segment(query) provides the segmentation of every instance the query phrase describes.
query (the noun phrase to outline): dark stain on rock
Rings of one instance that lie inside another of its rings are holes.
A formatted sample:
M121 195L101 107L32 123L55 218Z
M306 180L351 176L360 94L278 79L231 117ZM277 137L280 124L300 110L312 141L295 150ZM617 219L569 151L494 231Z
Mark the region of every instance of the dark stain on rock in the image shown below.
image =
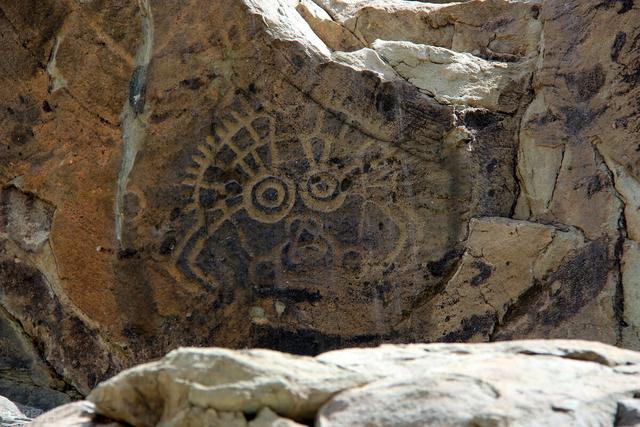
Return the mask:
M619 14L623 14L631 10L634 6L634 0L621 0L622 6L618 12Z
M376 110L382 114L390 120L392 120L395 115L394 113L397 103L394 93L389 91L382 91L377 93L375 99ZM387 86L384 84L383 88Z
M535 116L534 118L528 121L525 125L528 126L543 126L548 125L557 121L561 118L549 111L543 114Z
M11 140L15 145L20 146L24 145L33 139L33 130L28 126L21 124L16 124L11 132Z
M393 287L391 283L389 281L385 280L384 281L377 283L375 287L376 292L377 296L378 299L383 300L387 294L391 291Z
M524 92L523 91L522 83L514 80L509 81L499 96L498 101L500 112L504 112L509 113L514 112L518 108L520 101L523 97Z
M577 97L578 101L583 102L589 100L598 93L605 83L606 76L602 66L599 64L587 71L578 72L574 74L566 76L565 80L570 88Z
M634 0L606 0L596 5L596 9L600 9L604 8L609 9L615 6L620 2L620 9L616 12L619 14L623 14L631 10L634 6Z
M42 104L42 109L43 111L48 113L53 112L53 108L51 106L48 101L44 100Z
M574 134L581 132L584 128L591 124L593 119L595 115L594 114L579 107L562 107L561 110L565 117L566 126L568 130Z
M536 281L533 286L520 296L503 317L502 324L506 326L495 336L499 339L512 339L535 331L539 334L558 327L560 323L569 319L576 315L585 305L594 300L606 286L609 272L613 267L614 259L609 256L607 241L592 241L579 251L575 255L542 281ZM518 325L509 329L510 324Z
M391 291L393 287L391 283L387 280L373 282L365 281L363 284L362 296L363 296L368 300L377 299L385 303L385 296Z
M459 330L447 333L438 341L443 342L466 342L479 334L489 337L498 321L497 314L490 312L480 315L475 314L463 319Z
M252 325L251 330L250 347L273 349L293 354L313 356L334 349L348 347L360 347L375 346L392 339L394 337L377 334L365 334L346 337L338 335L326 334L316 330L306 329L299 329L294 331L267 325Z
M46 290L46 285L42 276L38 270L23 263L18 263L8 260L6 261L0 261L0 284L3 297L10 296L20 298L30 302L25 308L29 316L36 318L40 317L41 311L47 309L47 303L50 298Z
M292 64L298 69L300 69L304 66L305 62L303 57L299 55L293 55L291 59Z
M621 6L617 13L619 14L623 14L631 10L634 6L634 0L618 0L621 5Z
M616 62L619 58L620 53L626 43L627 39L627 34L624 32L618 32L615 38L611 51L611 57L612 61Z
M616 414L614 423L614 427L635 426L640 425L640 401L635 400L626 399L628 400L621 400L617 402ZM634 399L638 399L637 398L634 394Z
M347 271L357 274L361 271L362 267L362 253L355 251L349 251L343 255L342 262L342 267Z
M492 158L488 164L487 162L486 169L487 173L492 173L496 168L498 164L498 160L494 158L493 159Z
M132 248L126 248L121 250L120 250L117 255L118 259L120 260L131 259L135 257L139 258L139 255L137 250Z
M183 80L180 82L181 86L185 87L191 90L197 90L201 88L204 84L204 82L199 78L190 78L192 79L187 79Z
M635 69L633 69L629 72L624 73L623 78L623 82L633 85L636 85L640 83L640 59L636 64Z
M170 232L166 234L164 239L160 246L159 250L159 254L164 255L170 255L173 251L177 243L177 240L175 234Z
M463 117L463 121L466 126L476 129L483 128L491 125L495 123L499 120L496 114L490 111L485 109L476 108L474 109L468 109L464 111Z
M437 277L442 277L448 274L455 265L455 262L459 259L462 254L461 250L453 249L445 254L442 258L436 261L432 261L427 263L427 269L432 276Z
M236 228L230 221L225 221L206 241L203 249L196 259L196 266L207 274L213 276L220 283L226 283L240 287L245 286L248 282L250 260L250 256L242 246L240 241L240 237Z
M595 194L599 192L604 188L606 183L603 181L603 176L595 175L588 178L587 187L587 197L590 198Z
M115 279L115 288L114 292L119 311L122 315L122 319L126 319L131 328L138 328L141 332L140 338L129 343L134 346L149 347L161 322L152 287L149 281L147 258L143 256L143 252L132 248L128 248L119 252L117 261L114 261Z
M477 56L483 59L491 61L510 62L516 62L522 58L514 54L494 52L485 47L479 49Z
M182 212L181 208L177 207L174 207L170 213L169 217L170 221L175 221L180 218Z
M167 111L159 113L153 113L150 118L151 123L157 124L165 121L171 117L171 113Z
M259 287L255 289L256 294L262 297L269 297L283 300L295 303L306 302L312 303L321 301L322 297L319 291L313 291L306 289L285 288L265 287Z
M15 30L16 37L23 40L18 46L30 52L33 57L34 67L29 71L37 72L37 68L44 69L47 58L47 51L51 44L52 39L58 34L71 8L65 2L26 1L22 1L14 4L17 10L12 10L25 18ZM0 7L0 21L11 22ZM7 37L6 30L3 28L3 37ZM13 24L10 24L9 31L13 32Z
M472 264L474 268L475 268L480 272L471 279L470 283L474 286L478 286L486 282L491 275L493 270L491 266L479 260L475 260Z
M396 143L402 145L407 142L425 141L440 142L441 137L453 127L454 116L452 107L439 104L430 97L420 92L416 88L405 81L390 81L379 84L367 99L372 105L377 113L381 115L385 126L389 126L394 131Z
M550 289L553 283L557 282L561 284L560 288L551 295L553 304L540 312L537 318L547 325L557 325L557 322L565 320L575 315L583 307L597 296L605 288L612 261L609 257L605 243L600 241L594 241L589 244L574 257L549 276L545 282L546 288Z
M88 392L98 382L112 375L121 368L105 351L96 338L98 332L91 328L75 315L67 310L50 290L49 285L41 272L25 262L17 263L13 260L0 260L0 292L4 306L10 306L12 311L26 330L37 331L38 335L46 334L50 337L44 341L40 336L30 336L42 360L46 351L46 360L59 372L64 371L67 376L74 378L74 384L78 384L84 392ZM85 357L75 358L73 362L66 359L68 355L82 353ZM97 376L90 373L98 373Z
M536 5L533 5L531 9L531 14L532 18L537 20L539 18L540 14L540 6Z
M40 123L39 118L40 120L41 112L40 105L29 97L20 95L19 98L19 104L15 105L15 108L7 107L7 111L9 118L17 123L16 127L14 129L14 133L18 128L20 133L31 132L31 126Z

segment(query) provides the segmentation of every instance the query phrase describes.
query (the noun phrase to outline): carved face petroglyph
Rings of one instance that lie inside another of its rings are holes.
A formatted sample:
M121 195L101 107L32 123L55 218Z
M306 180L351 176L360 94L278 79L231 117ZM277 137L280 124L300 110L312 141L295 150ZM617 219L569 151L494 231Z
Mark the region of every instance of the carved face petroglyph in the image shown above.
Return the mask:
M191 210L197 219L179 248L177 263L184 274L208 286L228 285L251 286L257 289L327 286L333 281L362 280L376 270L389 268L415 235L411 211L394 206L394 186L403 182L403 165L392 149L356 131L329 113L306 114L304 119L310 121L304 132L281 121L277 112L268 111L256 101L239 94L225 112L222 120L214 126L213 134L193 158L194 164L184 184L192 188Z

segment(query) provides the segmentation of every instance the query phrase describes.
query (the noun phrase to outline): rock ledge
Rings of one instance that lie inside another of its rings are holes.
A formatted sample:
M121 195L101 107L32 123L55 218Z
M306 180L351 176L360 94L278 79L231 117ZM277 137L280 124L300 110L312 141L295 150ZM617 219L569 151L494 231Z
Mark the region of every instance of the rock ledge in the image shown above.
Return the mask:
M640 426L640 354L594 342L557 340L540 342L535 340L479 344L434 344L388 345L365 349L356 348L328 352L315 357L296 356L268 350L232 350L217 348L183 348L173 351L160 360L127 370L98 386L88 397L89 402L66 405L35 420L34 426L69 425L67 421L84 422L83 426L122 425L127 423L136 427L221 426L253 427L314 425L322 427L345 426L530 426L551 425L574 426Z

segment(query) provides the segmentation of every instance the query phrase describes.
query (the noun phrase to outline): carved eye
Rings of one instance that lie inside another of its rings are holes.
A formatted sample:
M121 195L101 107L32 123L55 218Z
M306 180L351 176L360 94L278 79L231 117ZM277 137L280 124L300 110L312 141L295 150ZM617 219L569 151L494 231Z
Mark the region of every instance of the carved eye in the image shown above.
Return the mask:
M328 171L313 171L305 176L300 189L300 194L305 204L311 209L323 212L330 212L340 207L345 199L346 195L342 190L342 180L338 178L334 172Z
M338 179L334 176L327 172L321 172L314 174L307 179L306 185L308 194L314 199L320 201L327 201L335 199L339 195L340 191Z
M292 182L285 178L270 175L266 176L262 176L254 180L252 184L247 186L244 194L245 204L250 215L255 219L261 222L270 223L274 223L285 217L289 212L293 206L295 199L293 191L295 187Z

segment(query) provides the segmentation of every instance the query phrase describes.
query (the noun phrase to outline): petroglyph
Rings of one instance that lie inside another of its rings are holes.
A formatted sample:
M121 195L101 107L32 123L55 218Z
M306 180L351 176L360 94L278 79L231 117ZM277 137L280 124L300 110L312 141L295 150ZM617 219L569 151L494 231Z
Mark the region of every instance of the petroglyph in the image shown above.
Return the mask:
M302 285L331 271L333 277L357 277L363 279L373 275L376 269L388 267L397 261L399 254L418 238L413 211L389 202L389 196L406 183L406 154L361 134L325 111L306 115L314 120L306 134L299 134L258 101L242 94L235 97L230 106L221 110L229 112L214 126L213 133L193 157L193 164L184 183L192 192L191 204L185 210L196 216L195 223L176 252L178 267L188 276L214 288L220 284L251 285L258 288Z

